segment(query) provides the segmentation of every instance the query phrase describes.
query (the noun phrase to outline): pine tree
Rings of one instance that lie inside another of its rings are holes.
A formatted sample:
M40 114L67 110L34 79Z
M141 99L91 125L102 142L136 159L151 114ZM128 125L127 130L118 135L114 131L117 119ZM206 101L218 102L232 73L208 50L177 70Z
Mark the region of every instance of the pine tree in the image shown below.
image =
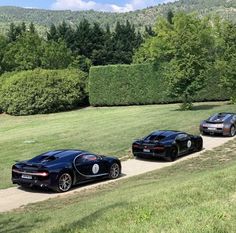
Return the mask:
M171 24L173 24L173 21L174 15L172 11L173 10L169 10L167 13L167 21Z
M59 37L56 26L53 24L51 24L49 31L48 33L47 31L47 40L52 40L56 42L58 41Z
M33 22L31 22L29 27L29 31L31 34L35 34L36 32L35 26Z

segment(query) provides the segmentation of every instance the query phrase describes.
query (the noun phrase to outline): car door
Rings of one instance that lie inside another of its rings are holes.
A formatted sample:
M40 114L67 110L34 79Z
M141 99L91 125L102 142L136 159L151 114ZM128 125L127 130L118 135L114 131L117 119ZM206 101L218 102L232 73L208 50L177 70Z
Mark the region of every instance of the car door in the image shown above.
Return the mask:
M97 177L98 177L104 174L104 167L102 159L98 156L93 154L85 154L78 156L75 160L75 166L77 173L85 179L91 179Z
M184 154L190 151L192 147L192 143L191 138L188 134L183 133L178 135L177 135L176 139L175 139L179 149L179 154Z

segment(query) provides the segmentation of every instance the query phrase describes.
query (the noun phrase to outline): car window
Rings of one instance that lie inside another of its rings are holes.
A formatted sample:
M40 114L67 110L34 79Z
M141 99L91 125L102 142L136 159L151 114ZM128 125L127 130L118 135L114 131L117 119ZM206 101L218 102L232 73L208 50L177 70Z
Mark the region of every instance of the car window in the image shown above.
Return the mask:
M78 157L77 158L75 162L77 164L85 163L90 161L94 161L98 159L96 155L88 154L84 155L82 155Z
M150 134L152 135L148 135L145 139L144 137L144 140L156 141L160 141L166 138L166 136L162 135Z
M231 114L223 113L218 113L220 114L216 114L210 117L209 120L210 121L225 121L232 116Z
M176 140L182 140L189 137L188 136L187 134L179 134L178 136L177 134Z
M167 140L172 140L176 139L176 134L174 134L169 136L168 135Z

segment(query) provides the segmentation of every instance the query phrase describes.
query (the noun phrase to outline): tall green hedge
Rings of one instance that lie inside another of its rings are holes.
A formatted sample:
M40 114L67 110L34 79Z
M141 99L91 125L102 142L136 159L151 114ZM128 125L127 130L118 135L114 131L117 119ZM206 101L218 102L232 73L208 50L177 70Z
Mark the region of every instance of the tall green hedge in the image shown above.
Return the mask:
M87 95L86 87L87 83L87 76L84 72L73 69L61 70L49 70L38 69L31 71L24 71L12 74L10 73L0 78L0 105L4 112L14 115L26 115L44 113L49 113L73 109L81 105L86 101Z
M161 74L161 72L156 70L152 64L139 64L135 65L116 65L92 67L90 70L89 81L89 98L91 106L107 106L130 105L147 104L170 103L179 102L179 98L170 98L166 90L168 84ZM213 77L209 77L206 83L206 87L193 97L194 101L202 101L225 100L229 99L229 93L224 89L220 87L218 78Z

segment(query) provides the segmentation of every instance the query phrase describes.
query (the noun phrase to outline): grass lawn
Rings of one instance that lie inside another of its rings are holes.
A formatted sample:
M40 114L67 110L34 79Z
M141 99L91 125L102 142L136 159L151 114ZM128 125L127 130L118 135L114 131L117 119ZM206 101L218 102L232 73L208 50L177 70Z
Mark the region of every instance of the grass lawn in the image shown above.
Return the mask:
M178 111L179 104L163 105L137 106L124 107L94 108L90 107L76 111L45 115L40 115L21 117L15 117L2 114L0 117L0 168L1 172L0 181L0 188L6 188L11 186L10 177L11 166L15 160L23 160L28 159L40 153L48 150L66 148L74 148L86 150L97 153L122 157L130 154L130 147L133 140L141 137L156 129L172 129L185 131L198 134L198 127L201 120L216 112L227 111L232 111L236 112L236 105L229 105L225 102L213 102L209 103L203 103L195 104L195 108L191 111Z
M198 233L234 233L236 228L236 138L223 146L211 151L206 152L197 158L186 160L172 166L154 172L109 184L99 188L34 204L29 205L24 209L20 209L0 215L0 232L11 232L18 233L26 232L59 233L92 233L90 232L103 233L105 232L120 233L128 232L133 233L156 233L160 232L167 233L185 232Z

